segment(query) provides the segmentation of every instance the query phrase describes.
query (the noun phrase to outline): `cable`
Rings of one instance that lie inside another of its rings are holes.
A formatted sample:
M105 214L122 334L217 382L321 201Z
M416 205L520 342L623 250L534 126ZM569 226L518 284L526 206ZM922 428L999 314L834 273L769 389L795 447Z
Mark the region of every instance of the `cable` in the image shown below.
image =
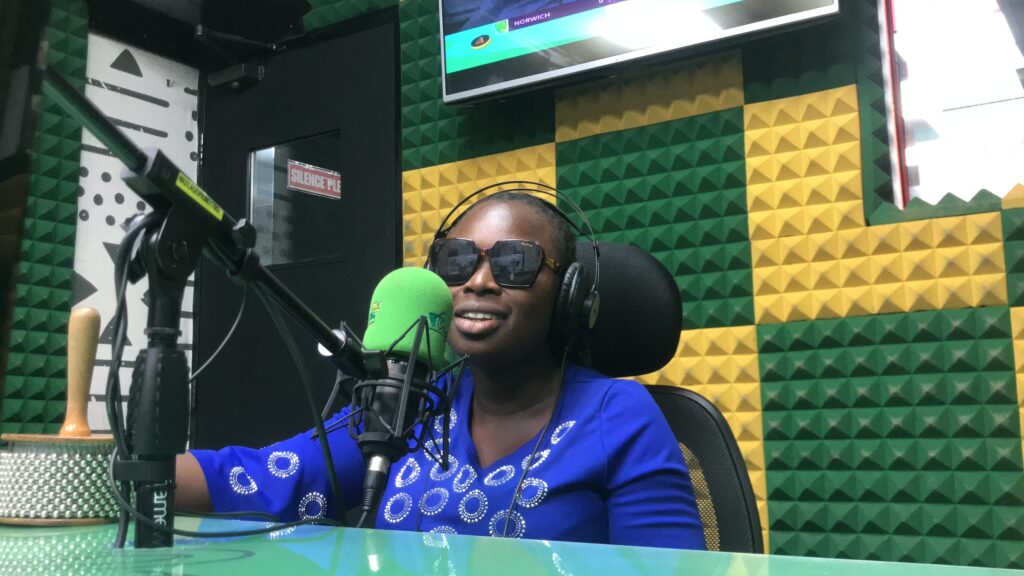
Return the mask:
M127 482L119 482L114 478L113 463L130 455L130 446L124 429L119 372L124 350L127 327L126 295L130 265L133 256L141 247L138 243L141 234L160 220L151 214L133 222L126 234L115 259L115 291L117 303L113 322L114 330L112 342L112 365L107 384L107 411L111 429L115 439L115 449L112 453L108 481L120 509L114 547L121 548L125 545L130 516L158 529L186 536L210 536L227 537L266 533L304 524L338 524L332 520L310 519L257 530L226 532L198 532L169 529L148 519L130 504ZM189 384L203 371L222 350L237 328L244 311L248 293L246 284L242 303L231 328L209 360L189 378ZM261 517L276 522L278 518L262 512L200 513L179 510L175 512L215 518Z
M341 387L341 383L346 379L344 374L339 370L330 394L321 412L321 419L327 420L331 409L337 399Z
M338 518L344 527L344 516L347 509L342 492L338 487L334 464L322 418L317 408L310 376L292 335L266 289L261 286L257 286L256 291L280 334L300 374L300 378L304 389L309 408L313 416L315 427L327 470L328 479L332 493L336 503L336 511Z
M193 373L187 384L192 384L199 375L210 365L223 349L233 335L239 324L245 310L249 291L249 284L243 284L242 301L233 323L228 332L211 356L207 359L205 363Z
M112 353L111 368L108 374L106 408L109 423L115 442L114 454L130 455L129 445L124 431L119 371L122 359L127 327L126 291L132 255L140 248L139 241L142 234L160 221L160 216L153 212L133 218L130 222L115 258L115 290L116 308L112 323L114 330L112 341ZM129 519L127 513L123 509L119 514L114 546L121 549L126 541ZM112 484L115 494L125 498L127 489L125 483L120 486Z
M524 482L529 472L533 465L533 460L542 441L546 434L551 422L554 418L557 407L557 397L556 400L556 405L540 433L527 460L523 467L523 471L514 491L512 500L507 510L502 531L502 537L507 537L507 531L511 515L520 496ZM561 396L566 370L566 362L568 351L568 346L563 354L561 365L559 387L559 397Z
M330 433L343 427L346 427L349 419L360 414L364 411L364 408L357 408L359 409L352 410L346 415L325 426L325 433ZM315 431L310 436L311 439L315 439L319 436L319 432Z
M180 508L175 508L175 515L189 516L192 517L218 519L225 519L240 518L245 519L254 517L273 522L280 522L279 518L269 513L256 511L216 512L205 512Z
M121 420L120 411L119 371L121 357L123 353L123 317L125 308L124 286L127 282L127 266L122 266L123 270L121 275L115 276L116 308L113 322L114 332L112 343L112 364L108 377L106 409L111 430L114 436L115 441L114 454L122 450L125 442L121 428L118 424ZM115 548L122 548L127 537L128 523L128 514L119 510L117 531L115 537ZM116 491L124 490L123 486L115 487ZM117 262L114 269L117 270Z
M153 225L159 222L158 214L150 213L132 222L123 240L115 261L115 291L117 304L113 321L112 360L107 385L107 415L116 446L111 456L108 478L112 492L120 508L114 547L124 548L130 518L140 521L158 530L189 537L231 537L263 534L305 524L322 524L344 526L341 522L320 518L303 520L255 530L216 532L199 532L168 528L149 519L131 505L126 482L117 482L114 473L114 463L120 459L126 459L132 454L124 426L119 373L124 350L127 327L126 295L131 259L141 247L138 243L140 236ZM340 510L345 510L343 497L337 486L333 465L322 422L315 408L309 375L298 354L297 348L286 329L282 333L299 370L311 405L327 463L331 486ZM231 328L212 356L189 378L189 384L215 359L236 330L244 311L248 293L247 284L242 303ZM272 515L259 512L238 512L236 513L204 514L209 517L235 518L240 517L264 517L277 521ZM258 291L279 329L284 325L277 310L269 305L267 297Z
M361 515L356 525L357 528L363 528L367 519L369 515L369 510L364 510Z
M333 387L330 395L321 413L321 418L326 421L330 413L331 409L337 400L343 386L345 382L352 381L358 381L358 379L344 373L339 370ZM342 407L349 405L351 403L352 395L349 391L343 400ZM362 346L360 342L360 348Z
M160 216L152 212L141 217L132 220L121 243L115 259L115 298L117 303L113 320L114 333L112 339L112 364L107 383L107 413L116 444L121 448L127 448L128 442L123 430L123 418L120 401L121 397L119 371L123 353L124 341L127 329L127 309L125 304L126 290L128 282L129 266L132 256L140 247L138 241L141 234L159 222Z

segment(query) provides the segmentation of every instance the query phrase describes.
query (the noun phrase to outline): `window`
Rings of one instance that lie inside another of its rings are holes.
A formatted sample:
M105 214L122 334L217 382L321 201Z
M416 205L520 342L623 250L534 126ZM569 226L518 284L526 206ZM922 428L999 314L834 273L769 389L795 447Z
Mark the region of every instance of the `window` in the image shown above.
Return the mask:
M983 189L1002 197L1024 182L1024 41L1022 30L1024 4L1010 0L880 0L883 53L885 65L892 150L895 203L902 209L914 197L933 205L949 193L967 202Z

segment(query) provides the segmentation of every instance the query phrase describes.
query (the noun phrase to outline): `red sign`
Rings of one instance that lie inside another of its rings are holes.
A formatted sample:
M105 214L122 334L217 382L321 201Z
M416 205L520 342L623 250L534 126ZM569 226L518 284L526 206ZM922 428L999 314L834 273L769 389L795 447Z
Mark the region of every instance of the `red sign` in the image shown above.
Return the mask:
M288 189L305 192L336 199L340 199L340 173L291 160L288 160Z

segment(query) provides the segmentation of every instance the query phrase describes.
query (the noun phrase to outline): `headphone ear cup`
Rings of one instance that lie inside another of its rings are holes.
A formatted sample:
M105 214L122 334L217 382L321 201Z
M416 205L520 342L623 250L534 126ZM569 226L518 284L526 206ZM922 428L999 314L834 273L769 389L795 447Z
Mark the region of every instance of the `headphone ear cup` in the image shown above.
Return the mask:
M552 316L552 323L549 331L556 349L560 349L570 342L575 332L577 324L577 317L579 310L579 287L581 276L581 265L577 262L573 262L566 271L563 277Z
M600 305L600 296L598 292L594 290L589 290L583 302L580 312L579 320L579 324L581 328L588 331L594 328L599 313Z

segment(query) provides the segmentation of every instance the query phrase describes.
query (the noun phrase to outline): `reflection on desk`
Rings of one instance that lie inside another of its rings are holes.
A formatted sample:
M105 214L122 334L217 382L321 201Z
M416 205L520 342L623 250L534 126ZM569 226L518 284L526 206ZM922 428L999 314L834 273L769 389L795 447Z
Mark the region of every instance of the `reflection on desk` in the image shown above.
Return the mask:
M422 533L304 526L262 536L228 539L177 538L174 549L112 550L115 525L68 528L0 527L0 574L207 574L288 575L333 574L376 575L404 574L461 575L618 575L828 576L950 576L954 574L966 576L1021 575L1010 570L738 554L450 535L437 533ZM218 531L247 529L263 525L252 522L177 518L177 526L191 530Z

